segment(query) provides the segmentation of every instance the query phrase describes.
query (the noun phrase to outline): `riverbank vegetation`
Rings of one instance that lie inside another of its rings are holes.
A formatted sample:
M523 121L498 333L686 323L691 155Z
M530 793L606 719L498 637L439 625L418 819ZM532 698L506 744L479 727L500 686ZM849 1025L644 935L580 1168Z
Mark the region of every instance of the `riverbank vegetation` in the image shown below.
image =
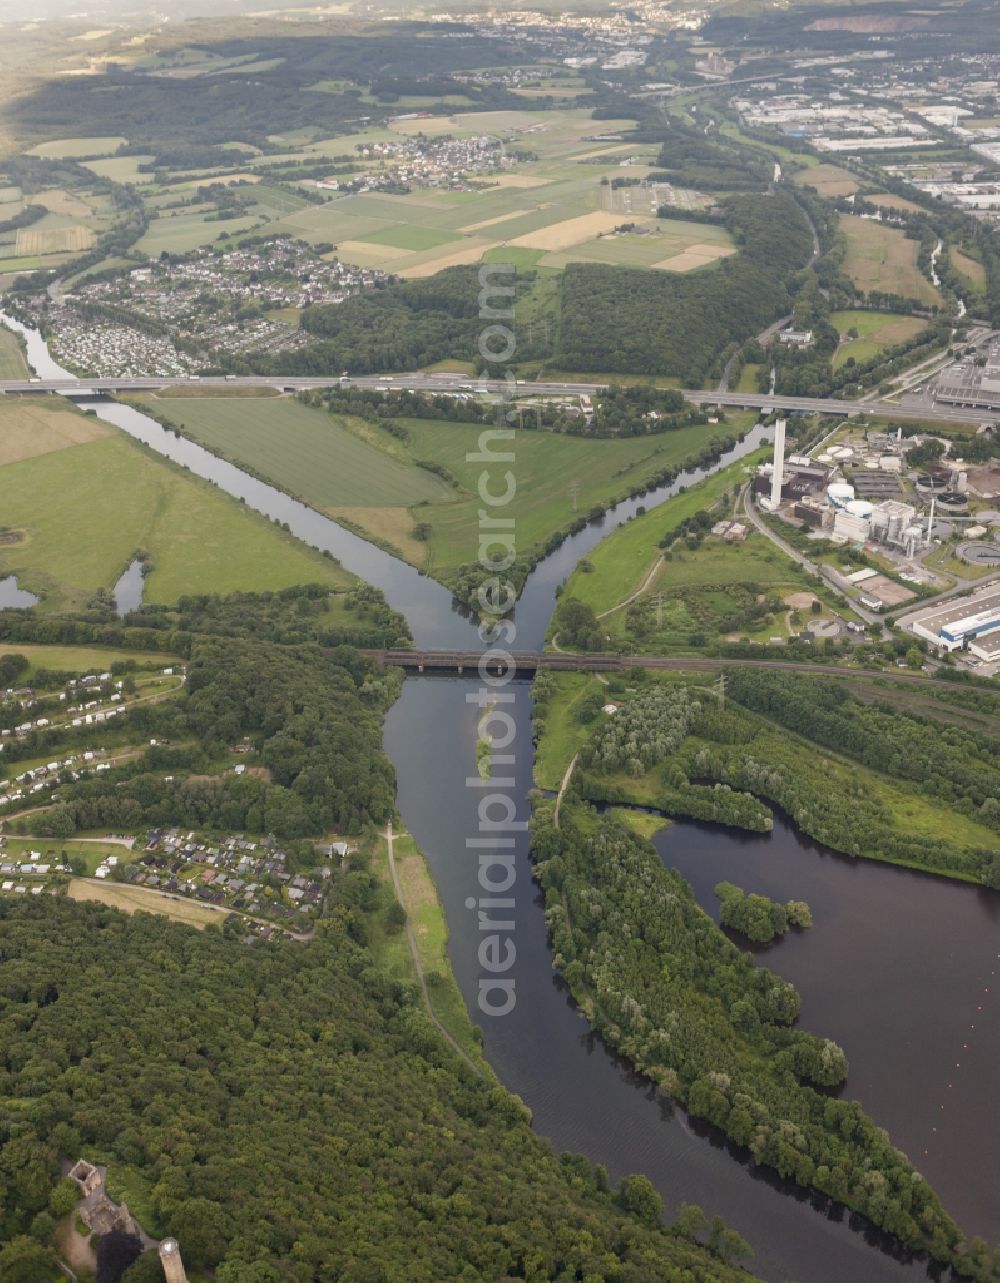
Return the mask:
M767 802L783 808L808 835L845 854L898 863L969 881L994 885L1000 848L995 798L1000 790L995 755L986 736L976 730L951 727L886 702L876 707L851 698L837 683L815 677L733 668L727 674L727 705L719 708L717 691L696 689L693 681L661 680L642 669L614 677L599 698L618 707L612 715L593 711L597 697L551 672L534 694L541 725L539 758L549 785L574 752L580 754L572 788L592 801L648 805L667 813L763 831L772 826ZM550 723L560 744L545 743ZM928 751L936 743L940 767Z
M531 827L536 873L545 893L556 963L590 1022L614 1048L681 1102L691 1114L708 1119L764 1167L855 1209L914 1249L925 1249L942 1262L957 1260L965 1253L961 1234L926 1183L857 1104L816 1089L841 1083L847 1072L846 1056L834 1042L796 1028L800 997L792 986L754 963L702 912L684 878L664 866L654 848L611 817L600 819L579 802L563 806L557 831L546 803L539 807Z

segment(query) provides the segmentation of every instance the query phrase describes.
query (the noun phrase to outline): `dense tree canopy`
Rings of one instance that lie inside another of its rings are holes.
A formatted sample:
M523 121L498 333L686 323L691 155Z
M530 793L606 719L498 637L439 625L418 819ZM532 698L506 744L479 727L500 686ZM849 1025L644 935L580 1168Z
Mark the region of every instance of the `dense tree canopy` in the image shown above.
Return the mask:
M444 1279L606 1280L610 1283L735 1283L737 1274L704 1250L662 1229L631 1185L616 1199L601 1175L582 1160L556 1157L531 1131L523 1106L502 1088L464 1068L425 1019L414 989L386 979L360 942L374 890L368 874L358 871L338 883L339 906L314 943L248 947L156 918L52 899L20 905L0 899L5 981L0 996L0 1241L0 1278L22 1280L51 1278L51 1255L27 1231L58 1189L58 1154L104 1161L143 1192L153 1232L178 1236L191 1270L215 1269L219 1283L326 1283L339 1279L437 1283Z

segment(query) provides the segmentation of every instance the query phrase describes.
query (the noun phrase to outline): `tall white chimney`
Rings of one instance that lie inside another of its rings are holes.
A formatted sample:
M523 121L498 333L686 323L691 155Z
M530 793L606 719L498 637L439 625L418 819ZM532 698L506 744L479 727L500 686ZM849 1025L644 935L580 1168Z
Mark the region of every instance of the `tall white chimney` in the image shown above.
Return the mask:
M934 524L936 501L936 495L932 495L931 504L927 527L926 540L928 544L931 542L932 532Z
M775 428L775 435L771 499L771 507L776 510L780 506L784 466L786 420L781 418L776 421Z

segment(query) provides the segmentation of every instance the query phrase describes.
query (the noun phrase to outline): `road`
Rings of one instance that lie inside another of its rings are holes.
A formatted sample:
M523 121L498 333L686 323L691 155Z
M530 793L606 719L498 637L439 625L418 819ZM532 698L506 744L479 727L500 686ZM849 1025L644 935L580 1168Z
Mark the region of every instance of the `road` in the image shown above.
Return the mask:
M380 391L459 392L463 391L499 395L592 395L609 386L604 382L474 380L468 375L417 372L390 376L342 377L299 377L243 376L235 379L217 378L68 378L0 381L0 394L56 392L73 397L116 392L151 392L180 386L197 389L266 387L288 392L337 386ZM683 396L693 404L741 409L770 410L849 417L861 414L875 414L888 420L906 420L916 417L944 422L967 422L971 419L1000 421L1000 412L969 411L933 404L910 409L883 400L861 403L852 400L815 397L794 397L714 389L683 389Z

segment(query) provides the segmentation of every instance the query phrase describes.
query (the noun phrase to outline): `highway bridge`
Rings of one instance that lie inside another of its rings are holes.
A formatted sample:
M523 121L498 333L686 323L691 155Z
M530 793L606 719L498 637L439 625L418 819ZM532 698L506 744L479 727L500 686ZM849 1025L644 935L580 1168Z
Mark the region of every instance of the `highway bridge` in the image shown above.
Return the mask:
M514 653L509 658L502 652L422 651L401 649L365 650L361 652L381 666L396 665L410 672L425 674L479 675L481 662L483 672L491 676L501 676L511 673L527 676L543 669L552 670L592 672L619 672L634 668L659 670L716 672L737 667L750 667L828 675L848 679L876 679L955 688L955 682L897 669L865 669L813 662L772 659L736 659L717 657L633 656L605 653L573 654L562 652L536 652Z
M153 392L179 387L212 390L219 388L268 388L288 392L337 386L378 391L461 392L526 396L591 395L609 386L605 383L581 382L478 380L455 374L420 372L387 376L353 377L281 377L259 376L183 378L158 377L42 378L0 381L0 394L59 393L70 397L133 392ZM691 403L708 407L825 414L849 417L861 414L875 414L884 419L897 420L918 419L960 422L970 418L1000 420L1000 412L970 411L928 403L914 409L883 401L858 402L853 400L812 397L794 397L716 389L684 389L683 394Z

